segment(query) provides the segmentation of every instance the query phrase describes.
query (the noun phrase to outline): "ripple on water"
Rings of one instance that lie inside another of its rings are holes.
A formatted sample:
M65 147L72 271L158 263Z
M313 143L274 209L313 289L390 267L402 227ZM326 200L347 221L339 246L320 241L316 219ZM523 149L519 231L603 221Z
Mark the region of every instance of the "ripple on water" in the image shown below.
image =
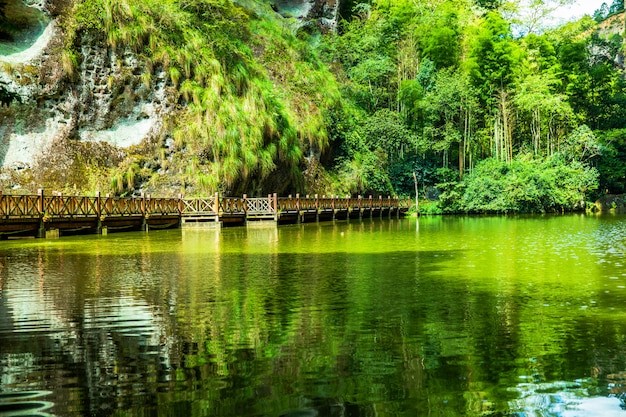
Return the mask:
M622 395L615 395L599 396L590 394L587 381L579 381L573 382L559 381L547 383L521 383L511 390L518 391L519 398L510 402L510 409L520 416L529 417L549 417L553 416L564 417L626 417L626 397Z
M52 402L40 400L41 398L53 394L49 391L17 391L13 392L8 392L0 393L0 416L29 417L39 416L44 417L51 415L45 412L54 406Z

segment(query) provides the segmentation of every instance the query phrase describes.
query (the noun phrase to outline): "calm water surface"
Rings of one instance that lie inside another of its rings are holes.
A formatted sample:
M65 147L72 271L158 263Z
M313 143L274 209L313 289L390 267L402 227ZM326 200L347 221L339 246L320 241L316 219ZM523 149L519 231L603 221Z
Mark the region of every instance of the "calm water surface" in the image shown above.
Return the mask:
M549 216L545 217L432 218L196 231L182 230L0 242L0 416L346 416L557 416L561 417L626 416L626 217Z

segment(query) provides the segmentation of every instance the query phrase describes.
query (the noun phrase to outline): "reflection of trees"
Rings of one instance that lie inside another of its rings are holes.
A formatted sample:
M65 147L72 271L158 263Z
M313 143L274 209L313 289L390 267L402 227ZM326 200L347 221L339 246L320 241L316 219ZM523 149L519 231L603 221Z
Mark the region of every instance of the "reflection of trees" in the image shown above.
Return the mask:
M93 253L67 246L22 248L0 259L0 372L3 376L0 389L32 387L54 391L57 414L108 415L121 408L129 416L161 413L183 415L246 415L277 414L299 408L316 408L323 415L474 415L504 411L516 393L505 388L517 386L521 376L549 380L578 378L595 367L604 375L626 370L625 323L592 315L572 315L564 301L583 296L589 288L560 292L558 281L542 277L528 290L526 281L505 274L501 280L473 280L470 269L459 269L459 276L450 276L450 265L467 263L463 248L435 251L390 248L387 234L415 233L415 228L400 222L365 221L336 226L309 225L290 229L242 229L179 235L143 235L111 244L109 239L92 239ZM503 262L513 269L516 262L514 247ZM37 323L45 333L24 323ZM26 333L6 332L19 327ZM574 335L589 334L588 340ZM496 273L507 273L499 265Z

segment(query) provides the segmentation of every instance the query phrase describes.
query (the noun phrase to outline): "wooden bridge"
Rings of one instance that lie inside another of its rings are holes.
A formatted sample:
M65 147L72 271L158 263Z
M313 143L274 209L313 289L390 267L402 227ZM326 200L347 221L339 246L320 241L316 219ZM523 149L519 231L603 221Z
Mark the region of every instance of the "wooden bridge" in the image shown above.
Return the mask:
M221 197L217 194L206 198L154 198L149 195L138 197L123 197L101 196L99 192L94 196L68 196L58 193L47 195L40 189L37 195L13 195L0 193L0 239L25 236L46 237L56 237L67 234L98 233L104 234L114 231L143 230L182 227L218 227L222 225L242 225L263 221L271 221L277 224L386 217L401 216L410 208L411 200L388 197L368 198L301 196L278 197L275 193L262 198L238 197Z

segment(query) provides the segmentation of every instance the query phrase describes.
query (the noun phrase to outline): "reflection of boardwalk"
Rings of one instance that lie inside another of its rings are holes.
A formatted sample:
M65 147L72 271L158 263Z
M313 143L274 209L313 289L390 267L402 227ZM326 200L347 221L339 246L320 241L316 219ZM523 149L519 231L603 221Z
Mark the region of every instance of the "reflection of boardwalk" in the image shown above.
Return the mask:
M103 196L66 196L59 194L48 196L41 189L38 195L3 195L0 191L0 239L12 236L27 236L48 237L74 233L107 233L111 231L142 230L176 227L197 227L227 225L243 225L250 222L267 221L278 223L290 223L400 216L409 209L411 200L387 197L349 198L307 196L279 197L275 194L262 198L236 197L221 197L217 194L204 198L153 198L149 195L136 198Z

